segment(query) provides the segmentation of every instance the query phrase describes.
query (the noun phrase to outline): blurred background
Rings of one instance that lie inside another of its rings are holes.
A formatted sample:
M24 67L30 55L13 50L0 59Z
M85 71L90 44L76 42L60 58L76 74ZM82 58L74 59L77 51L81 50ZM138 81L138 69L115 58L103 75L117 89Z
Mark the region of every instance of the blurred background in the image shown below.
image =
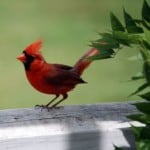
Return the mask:
M138 0L134 1L128 0L125 1L121 0L64 0L28 0L24 1L14 0L11 1L7 0L1 0L0 3L0 66L0 109L24 107L32 107L37 104L46 104L53 96L46 95L38 92L31 87L26 79L23 66L20 62L16 60L16 56L20 54L25 47L39 38L43 38L43 54L48 62L55 63L61 63L71 65L73 65L82 54L89 49L90 41L98 38L97 32L106 32L110 31L110 25L109 14L111 10L122 20L122 10L123 6L135 17L140 17L140 12L143 0ZM136 96L128 98L128 95L134 91L144 81L129 81L132 76L141 71L142 62L135 60L136 61L131 61L132 56L136 55L138 51L133 49L125 48L124 50L120 51L114 59L96 61L83 73L83 79L89 83L87 84L77 86L73 91L69 93L69 98L64 103L64 105L73 104L71 105L82 104L87 104L105 102L110 102L135 100L140 99Z

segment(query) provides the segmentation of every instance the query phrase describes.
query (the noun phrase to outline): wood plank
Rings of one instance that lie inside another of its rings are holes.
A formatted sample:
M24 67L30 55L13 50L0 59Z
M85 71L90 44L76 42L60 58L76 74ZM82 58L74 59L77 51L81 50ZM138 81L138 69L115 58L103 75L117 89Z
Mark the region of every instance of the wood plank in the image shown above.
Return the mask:
M120 146L126 147L129 149L134 150L135 148L133 133L129 128L131 122L125 117L126 115L137 112L134 106L127 103L113 103L109 104L86 105L78 106L66 106L59 109L54 109L49 111L45 110L28 108L20 109L4 110L0 110L0 150L28 150L32 149L41 150L84 150L82 149L91 150L113 150L113 144ZM139 125L141 124L133 123Z

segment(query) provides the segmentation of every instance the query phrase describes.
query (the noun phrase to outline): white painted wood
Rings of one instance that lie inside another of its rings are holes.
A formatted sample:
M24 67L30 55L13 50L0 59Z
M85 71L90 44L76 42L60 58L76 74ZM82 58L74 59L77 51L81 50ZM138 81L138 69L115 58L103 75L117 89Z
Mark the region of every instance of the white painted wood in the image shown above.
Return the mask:
M22 109L6 110L0 110L0 150L113 150L113 144L120 146L126 147L127 149L134 150L135 148L133 133L129 128L131 122L125 117L126 115L137 112L134 106L127 103L112 103L110 104L84 105L80 106L66 106L59 109L53 109L48 112L47 110L35 109L26 108Z

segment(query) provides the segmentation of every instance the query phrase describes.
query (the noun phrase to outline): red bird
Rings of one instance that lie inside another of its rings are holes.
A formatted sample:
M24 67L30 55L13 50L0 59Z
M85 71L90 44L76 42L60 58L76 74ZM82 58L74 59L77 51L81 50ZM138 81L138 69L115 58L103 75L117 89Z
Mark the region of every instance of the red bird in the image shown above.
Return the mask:
M67 65L47 63L42 54L40 50L42 45L42 41L38 40L25 48L20 56L16 58L21 61L23 63L25 70L26 75L28 80L33 87L37 90L43 93L48 94L52 94L56 95L54 99L53 99L46 105L35 105L37 106L48 109L56 107L58 104L65 100L68 96L68 92L75 88L76 85L82 83L87 83L80 77L84 70L89 66L92 61L86 58L99 54L99 51L94 48L91 49L87 52L77 61L73 67ZM64 97L61 99L52 105L51 105L61 94Z

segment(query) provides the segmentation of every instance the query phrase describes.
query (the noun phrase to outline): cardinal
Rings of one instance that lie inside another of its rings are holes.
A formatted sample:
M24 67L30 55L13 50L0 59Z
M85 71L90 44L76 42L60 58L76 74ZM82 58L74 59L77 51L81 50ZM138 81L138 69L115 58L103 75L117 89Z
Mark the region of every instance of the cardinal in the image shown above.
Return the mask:
M83 55L73 66L65 65L61 64L49 63L45 60L41 52L42 40L37 40L37 41L31 44L24 49L21 55L20 55L16 58L21 61L23 63L26 75L27 78L29 82L34 88L40 92L47 94L52 94L56 96L47 104L45 105L36 105L36 106L49 109L54 108L68 97L68 92L69 92L74 89L76 85L86 83L81 77L82 74L85 69L90 65L92 61L89 57L98 55L99 53L98 49L92 48ZM63 95L61 99L57 101L55 100L61 95Z

